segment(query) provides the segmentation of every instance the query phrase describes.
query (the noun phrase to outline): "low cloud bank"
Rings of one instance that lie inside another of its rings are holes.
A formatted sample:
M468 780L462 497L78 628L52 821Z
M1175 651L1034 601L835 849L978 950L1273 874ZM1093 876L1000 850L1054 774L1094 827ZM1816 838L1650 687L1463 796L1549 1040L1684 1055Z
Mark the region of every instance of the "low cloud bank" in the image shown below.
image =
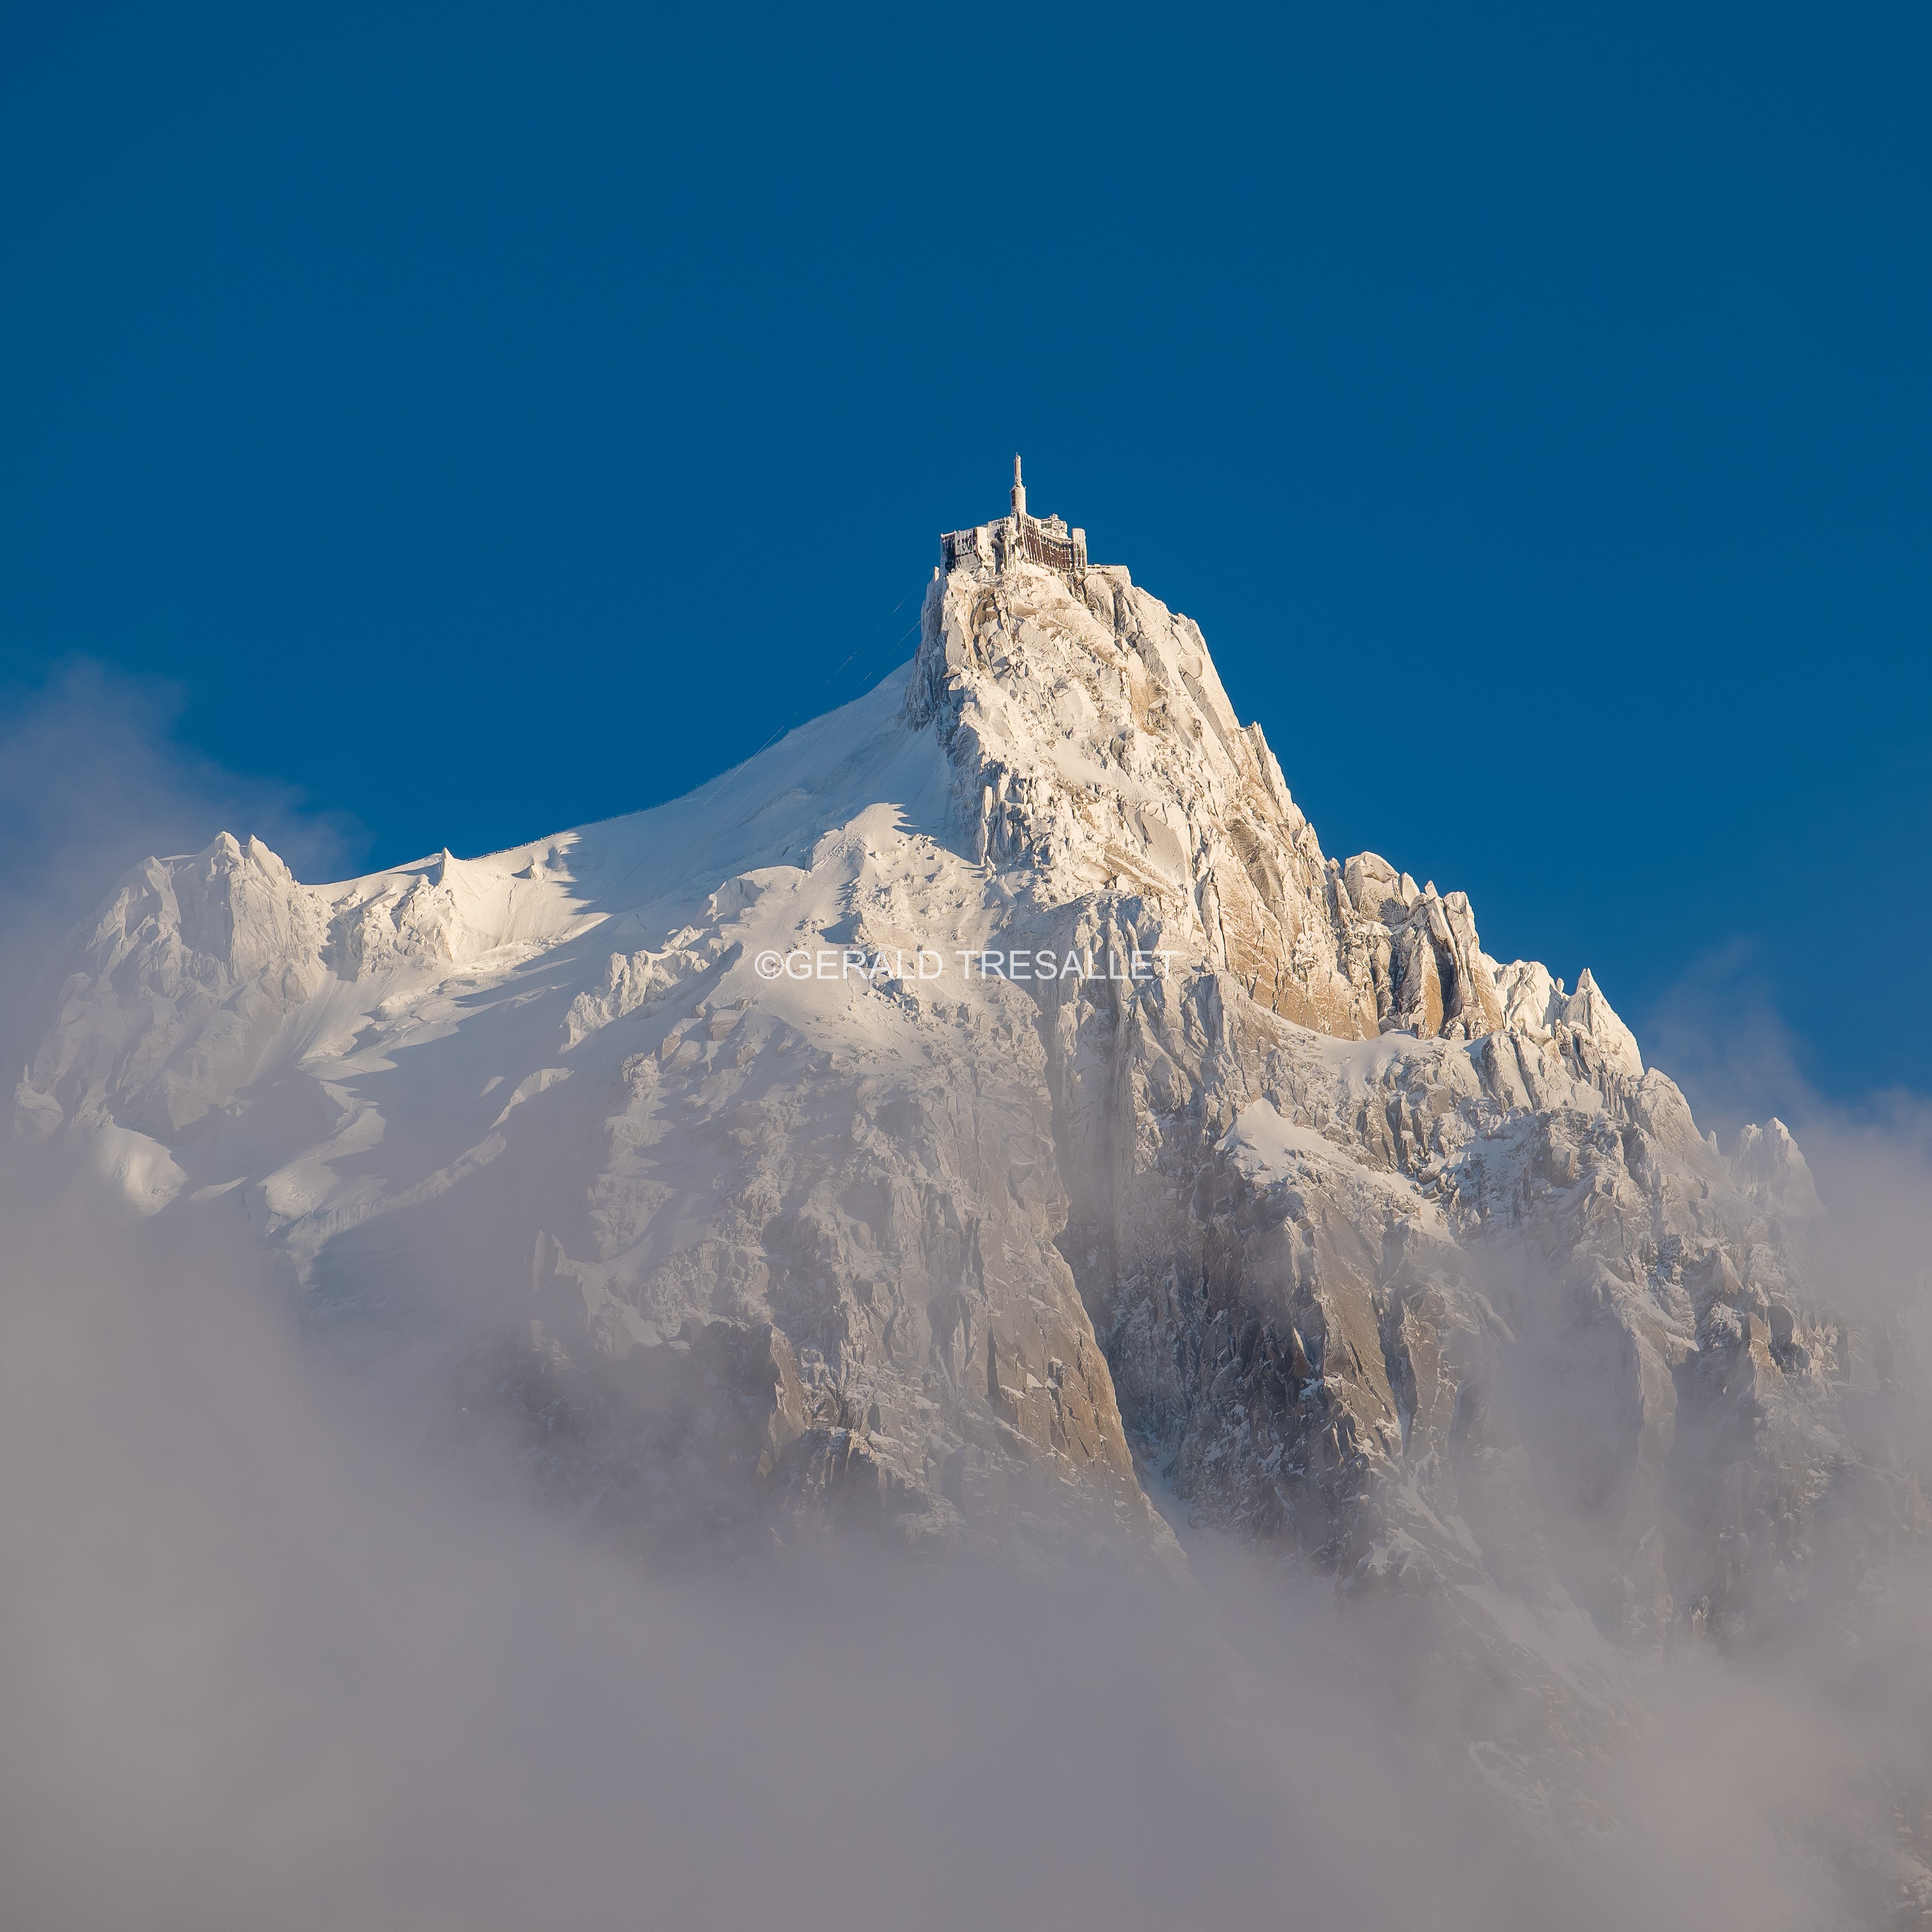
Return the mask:
M1245 1671L1198 1604L1160 1587L1052 1587L956 1570L922 1576L854 1544L807 1561L702 1578L645 1570L428 1464L352 1403L349 1385L305 1364L295 1334L239 1240L100 1226L79 1201L48 1209L40 1176L12 1172L0 1202L8 1238L0 1308L0 1450L10 1474L0 1538L6 1640L0 1719L0 1888L10 1925L282 1926L1145 1924L1204 1922L1293 1905L1310 1923L1386 1924L1455 1891L1455 1871L1394 1845L1370 1740L1336 1728L1329 1686Z
M0 1454L8 1472L0 1540L0 1918L19 1928L660 1925L1134 1927L1247 1922L1328 1927L1680 1924L1812 1927L1858 1922L1832 1846L1931 1767L1923 1624L1896 1610L1862 1652L1789 1656L1768 1674L1694 1656L1634 1682L1628 1738L1546 1802L1573 1849L1559 1854L1520 1800L1496 1798L1486 1763L1387 1692L1430 1660L1354 1644L1334 1595L1224 1544L1196 1544L1196 1591L1115 1575L1048 1583L950 1563L923 1572L856 1539L722 1575L632 1561L400 1441L340 1370L313 1364L241 1231L112 1224L16 1160L0 1183Z

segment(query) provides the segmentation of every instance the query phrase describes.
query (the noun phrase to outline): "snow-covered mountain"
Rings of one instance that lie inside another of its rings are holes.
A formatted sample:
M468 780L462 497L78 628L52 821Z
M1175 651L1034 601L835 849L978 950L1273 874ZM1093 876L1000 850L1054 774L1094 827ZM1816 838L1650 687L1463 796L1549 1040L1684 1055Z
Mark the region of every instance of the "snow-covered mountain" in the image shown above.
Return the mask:
M1470 904L1372 854L1327 858L1258 724L1239 724L1199 632L1015 494L1013 514L947 538L914 660L872 692L675 802L472 860L447 853L341 884L305 885L252 839L136 867L74 943L56 1012L17 1092L17 1118L145 1215L247 1216L317 1324L350 1334L443 1442L510 1431L542 1483L629 1534L770 1541L837 1517L913 1544L995 1546L1042 1572L1069 1560L1178 1561L1149 1488L1331 1575L1364 1618L1398 1601L1432 1621L1438 1654L1541 1692L1510 1724L1613 1724L1624 1663L1672 1642L1746 1636L1818 1594L1823 1550L1848 1600L1923 1515L1884 1419L1911 1372L1900 1336L1838 1311L1804 1159L1776 1121L1722 1154L1593 982L1484 953Z

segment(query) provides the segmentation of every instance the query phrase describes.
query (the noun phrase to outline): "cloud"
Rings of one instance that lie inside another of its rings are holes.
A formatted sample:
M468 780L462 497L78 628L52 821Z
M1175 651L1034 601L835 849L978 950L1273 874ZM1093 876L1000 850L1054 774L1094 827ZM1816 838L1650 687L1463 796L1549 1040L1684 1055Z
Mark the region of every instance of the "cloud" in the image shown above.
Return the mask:
M1680 980L1662 994L1646 1017L1642 1035L1645 1059L1667 1071L1684 1091L1701 1125L1717 1129L1726 1141L1745 1123L1792 1116L1814 1092L1804 1068L1807 1049L1775 1004L1758 941L1739 938L1700 955Z
M350 1386L314 1364L238 1232L109 1226L16 1166L0 1196L8 1240L0 1316L0 1450L10 1473L0 1536L7 1642L0 1655L0 1892L13 1926L664 1925L1150 1925L1234 1919L1298 1899L1316 1924L1384 1925L1454 1894L1448 1834L1418 1813L1403 1846L1381 1849L1394 1786L1376 1789L1374 1742L1342 1720L1310 1652L1282 1676L1244 1669L1198 1602L1167 1587L1031 1584L1008 1572L916 1573L857 1544L728 1576L640 1568L421 1458L370 1419Z
M1781 1118L1796 1136L1831 1218L1816 1258L1824 1280L1844 1306L1868 1315L1897 1314L1916 1334L1925 1360L1932 1355L1932 1101L1902 1085L1844 1100L1822 1091L1810 1077L1809 1053L1774 1001L1754 944L1741 941L1704 955L1652 1011L1645 1036L1646 1057L1678 1081L1702 1126L1715 1129L1727 1150L1744 1124ZM1875 1014L1874 1025L1898 1023Z
M1418 1625L1364 1618L1330 1591L1226 1544L1196 1542L1197 1591L1101 1570L1044 1582L956 1559L924 1571L856 1538L726 1572L633 1558L521 1502L507 1472L433 1466L360 1382L311 1354L240 1222L106 1221L26 1151L0 1177L0 1462L9 1472L0 1521L0 1915L10 1926L520 1928L531 1924L1135 1927L1252 1922L1361 1928L1828 1924L1833 1877L1788 1825L1864 1799L1863 1749L1922 1773L1926 1750L1892 1696L1846 1702L1834 1688L1850 1665L1760 1678L1713 1658L1690 1658L1636 1684L1629 1740L1547 1799L1574 1844L1540 1838L1519 1798L1498 1803L1468 1745L1487 1720L1471 1708L1462 1741L1388 1688L1436 1668ZM1896 1694L1924 1700L1923 1632L1911 1622L1894 1645Z

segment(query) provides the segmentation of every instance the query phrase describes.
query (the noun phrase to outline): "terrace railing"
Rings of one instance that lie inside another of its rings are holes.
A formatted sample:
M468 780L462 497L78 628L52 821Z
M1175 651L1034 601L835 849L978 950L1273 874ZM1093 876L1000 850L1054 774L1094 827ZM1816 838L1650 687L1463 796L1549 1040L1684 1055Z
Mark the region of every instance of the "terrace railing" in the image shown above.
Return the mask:
M941 539L944 567L949 572L962 561L990 561L1001 567L1016 557L1024 557L1051 568L1072 574L1083 574L1088 565L1084 546L1051 534L1038 520L1025 516L1016 520L1006 518L990 524L944 535Z

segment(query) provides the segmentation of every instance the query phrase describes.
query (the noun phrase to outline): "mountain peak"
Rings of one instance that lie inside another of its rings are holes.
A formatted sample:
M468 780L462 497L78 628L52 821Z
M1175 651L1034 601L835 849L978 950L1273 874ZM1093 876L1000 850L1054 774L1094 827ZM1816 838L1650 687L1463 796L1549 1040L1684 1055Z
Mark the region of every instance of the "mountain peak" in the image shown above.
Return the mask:
M1342 1038L1372 1038L1390 1030L1474 1039L1504 1024L1503 980L1518 986L1535 966L1502 966L1483 952L1467 896L1422 887L1373 853L1330 861L1292 793L1259 724L1240 724L1198 626L1135 585L1124 567L1089 563L1084 531L1026 515L1022 494L1009 518L943 536L906 700L909 720L935 729L951 762L958 831L977 859L1022 878L1033 902L1062 904L1096 892L1136 894L1160 912L1168 934L1234 979L1248 997L1285 1018ZM1593 985L1556 1017L1586 1034L1602 1023L1607 1054L1632 1077L1642 1070L1634 1042Z
M134 868L78 940L16 1117L142 1215L240 1214L309 1304L404 1358L392 1386L431 1392L439 1438L509 1428L562 1500L634 1535L767 1547L846 1520L891 1541L996 1548L1033 1568L1100 1543L1157 1565L1178 1560L1140 1473L1157 1467L1196 1514L1444 1618L1474 1677L1563 1704L1559 1654L1583 1611L1605 1642L1650 1648L1803 1586L1767 1516L1856 1448L1834 1406L1879 1358L1810 1279L1817 1201L1801 1154L1776 1124L1723 1159L1596 986L1484 952L1470 902L1374 853L1327 857L1259 726L1239 722L1198 626L1088 553L1084 532L1028 512L1017 468L1009 516L944 537L913 660L872 692L668 805L468 860L448 851L364 879L308 886L252 840ZM1537 1526L1540 1484L1587 1467L1618 1499L1615 1574L1576 1564ZM1748 1483L1672 1459L1702 1429L1756 1462ZM1587 1402L1513 1402L1546 1376L1591 1391Z

